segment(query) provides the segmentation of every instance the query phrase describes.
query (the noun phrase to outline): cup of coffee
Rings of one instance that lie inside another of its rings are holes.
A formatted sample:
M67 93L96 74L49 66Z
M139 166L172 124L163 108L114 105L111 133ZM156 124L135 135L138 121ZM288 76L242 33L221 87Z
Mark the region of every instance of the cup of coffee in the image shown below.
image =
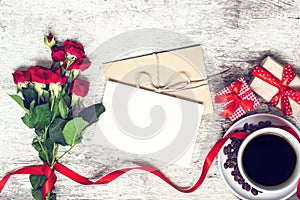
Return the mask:
M296 191L295 185L300 177L300 143L291 133L279 128L263 128L252 133L243 141L239 149L238 156L238 164L240 173L248 183L262 192L282 191L289 190L294 186Z

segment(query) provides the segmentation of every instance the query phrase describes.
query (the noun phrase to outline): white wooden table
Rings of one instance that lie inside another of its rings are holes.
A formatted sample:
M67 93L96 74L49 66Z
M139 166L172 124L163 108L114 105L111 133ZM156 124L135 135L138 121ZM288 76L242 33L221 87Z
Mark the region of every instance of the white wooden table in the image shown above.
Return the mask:
M192 43L183 38L187 37L195 43L201 42L208 76L224 70L224 66L235 64L238 68L231 76L209 82L210 87L213 95L227 84L243 75L250 81L249 72L253 65L257 64L269 54L283 63L288 63L296 66L296 70L300 75L300 0L294 0L258 1L260 0L242 1L218 0L214 1L206 0L201 1L193 0L175 0L95 1L56 0L48 1L18 1L0 0L0 93L0 178L10 171L23 166L40 163L34 150L30 145L34 133L23 124L20 118L23 114L22 110L11 100L7 94L15 93L15 87L13 83L11 73L19 66L48 65L50 61L50 53L43 43L43 35L50 31L60 40L69 39L75 39L84 44L87 55L93 55L92 60L97 58L96 50L110 43L112 37L125 32L143 28L159 28L185 35L177 40L164 36L156 38L163 42L166 48L174 48L184 46ZM182 194L176 191L151 174L139 172L132 172L105 186L82 186L58 174L57 189L58 199L96 199L149 200L164 199L169 200L178 199L182 200L193 199L237 199L223 183L218 170L216 161L210 170L207 178L202 186L192 194ZM175 166L167 166L161 170L173 181L183 186L189 186L198 178L205 155L217 139L221 137L221 133L232 124L214 114L203 118L194 153L191 168L185 169ZM74 150L62 163L81 174L88 177L99 176L119 167L125 167L129 162L115 162L118 155L112 151L104 150L99 157L95 158L87 145L79 145ZM21 176L12 177L0 195L0 199L31 199L30 195L31 190L28 176ZM125 51L131 45L135 44L134 39L120 45L118 49L107 49L101 53L101 60L109 60ZM276 108L271 108L264 104L256 112L267 112L282 115ZM299 117L295 118L286 117L299 127ZM97 96L87 100L101 100L101 91ZM95 79L92 73L87 73L87 79ZM92 134L91 130L84 137L89 138Z

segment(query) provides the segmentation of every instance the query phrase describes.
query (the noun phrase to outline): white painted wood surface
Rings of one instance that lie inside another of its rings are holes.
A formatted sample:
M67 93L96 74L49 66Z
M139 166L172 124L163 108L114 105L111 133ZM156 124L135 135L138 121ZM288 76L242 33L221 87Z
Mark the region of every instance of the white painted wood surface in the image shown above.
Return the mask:
M115 49L109 49L99 53L104 57L99 58L95 53L112 37L125 32L142 28L160 28L176 32L190 38L195 43L201 43L204 51L204 57L208 75L212 75L221 71L227 66L234 64L239 68L230 76L209 82L213 95L227 84L243 75L250 81L249 72L252 66L259 63L267 55L272 55L283 64L287 62L297 67L296 71L300 74L300 0L290 0L263 1L255 0L248 1L234 0L218 0L214 1L208 0L199 1L195 0L164 0L100 1L90 0L86 1L64 0L40 1L18 1L0 0L0 90L1 94L0 103L0 178L10 171L23 166L40 163L34 150L30 145L34 133L23 124L20 118L23 114L22 110L11 100L7 94L15 93L15 87L12 80L11 73L19 66L48 65L50 61L50 52L43 44L43 35L50 31L60 40L71 38L79 41L84 44L87 55L93 55L92 60L108 60L120 55L128 46L136 44L131 40ZM119 179L105 186L82 186L62 176L58 175L56 190L59 199L96 199L149 200L164 199L169 200L178 199L182 200L193 199L237 199L221 180L216 161L202 186L192 194L182 194L176 191L151 174L139 172L130 172ZM183 186L189 186L198 178L205 155L224 130L232 124L214 115L204 116L198 137L191 168L185 169L175 166L166 166L162 170L171 180ZM104 149L101 155L96 157L91 152L89 145L78 145L62 163L79 173L88 177L97 177L118 168L130 165L130 161L120 161L116 152ZM0 195L0 199L31 199L30 195L31 190L28 176L13 176ZM95 86L95 96L91 96L86 102L100 101L103 88L100 75L87 72L86 77L90 80L99 80ZM165 42L165 47L172 48L183 46L191 43L182 37L176 40L165 36L157 39ZM260 108L250 113L261 112L275 113L281 116L280 112L275 108L271 108L264 104ZM287 118L300 127L299 118ZM92 136L92 127L85 135L86 140ZM94 69L101 67L93 65Z

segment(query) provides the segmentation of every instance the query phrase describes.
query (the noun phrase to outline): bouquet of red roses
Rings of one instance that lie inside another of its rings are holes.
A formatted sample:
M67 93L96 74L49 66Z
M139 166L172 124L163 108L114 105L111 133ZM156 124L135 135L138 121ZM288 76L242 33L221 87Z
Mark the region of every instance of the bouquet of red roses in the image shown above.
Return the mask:
M105 111L104 106L100 103L82 109L82 98L88 93L89 87L89 82L78 78L80 73L90 67L91 63L85 55L84 48L80 43L66 39L63 44L59 45L51 34L44 38L45 43L51 50L51 54L53 62L51 67L34 66L24 70L16 70L13 74L13 78L18 90L18 94L10 95L26 112L22 119L23 123L34 130L36 134L32 142L32 145L38 153L41 160L51 168L77 144L81 142L82 135L84 130L93 123L97 121L101 113ZM54 200L56 197L52 190L45 195L42 191L44 185L48 178L43 175L30 175L30 181L32 185L32 196L36 199L40 199L44 198ZM59 153L59 146L69 146L69 149L64 152Z

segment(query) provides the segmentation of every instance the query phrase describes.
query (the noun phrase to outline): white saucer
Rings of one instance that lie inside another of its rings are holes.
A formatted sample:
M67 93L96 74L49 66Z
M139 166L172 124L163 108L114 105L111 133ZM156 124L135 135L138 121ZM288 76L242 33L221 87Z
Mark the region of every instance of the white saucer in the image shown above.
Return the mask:
M250 200L248 199L259 200L283 200L288 198L293 195L296 191L297 183L295 185L284 191L277 192L275 191L270 191L259 193L255 197L250 191L242 190L242 185L238 184L238 182L234 181L234 177L231 174L232 169L224 169L224 163L226 162L227 156L223 152L223 147L218 155L218 162L220 173L224 181L234 194L241 199ZM234 124L226 131L225 135L238 129L242 130L245 123L257 125L259 121L271 121L273 125L283 126L287 126L293 129L300 137L300 132L293 124L286 120L282 118L275 115L269 114L255 114L246 117L238 121ZM228 140L225 144L224 147L229 144L232 140Z

